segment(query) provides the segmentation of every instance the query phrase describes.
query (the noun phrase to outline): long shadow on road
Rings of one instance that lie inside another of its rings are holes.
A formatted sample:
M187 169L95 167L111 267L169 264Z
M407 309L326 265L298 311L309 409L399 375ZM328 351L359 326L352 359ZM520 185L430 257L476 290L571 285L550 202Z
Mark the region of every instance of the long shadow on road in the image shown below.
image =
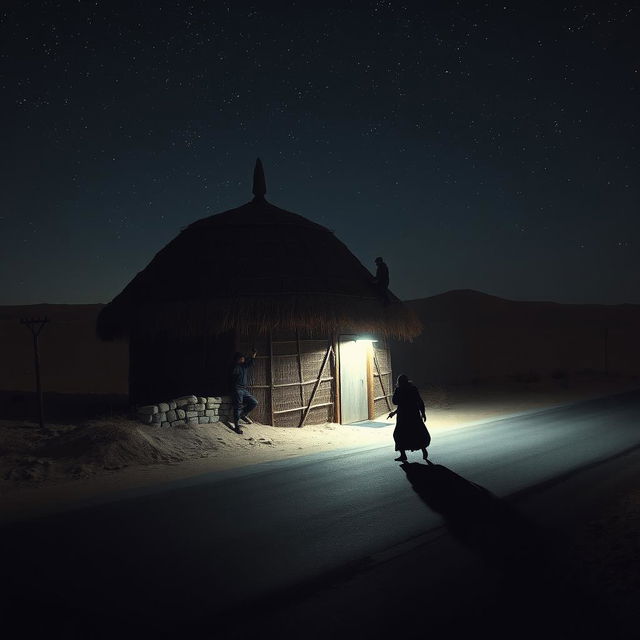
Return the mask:
M448 532L460 543L472 551L480 559L495 582L495 589L479 614L477 606L471 620L465 617L464 596L456 620L447 619L439 621L450 637L464 637L465 633L478 633L480 629L490 630L494 637L545 638L619 638L611 616L595 594L588 592L576 577L580 573L568 563L565 543L559 534L542 529L519 513L508 501L498 498L482 487L467 480L444 466L431 464L405 463L401 466L414 490L427 507L441 514ZM404 612L397 612L400 617L414 610L416 602L409 598ZM473 599L473 592L465 597ZM485 594L477 593L481 600Z
M158 581L158 589L170 589L176 593L175 612L165 612L148 593L127 603L137 611L137 616L97 600L91 608L84 602L74 602L55 592L55 576L48 585L38 583L33 560L19 556L37 545L39 531L31 526L15 527L11 536L4 530L2 556L5 579L1 591L3 618L21 626L20 637L78 638L149 637L199 637L242 638L268 634L268 629L287 637L385 637L400 630L405 638L441 635L444 639L480 637L490 633L493 638L575 639L620 637L605 607L581 583L566 557L566 544L558 533L543 529L523 516L513 505L441 465L401 464L402 471L425 507L440 514L450 536L480 559L483 571L470 582L446 575L447 558L439 562L445 573L435 574L424 549L413 552L417 565L415 573L390 573L395 565L388 563L385 575L392 583L376 582L376 569L367 559L274 594L260 602L246 602L235 610L215 612L206 606L197 611L181 609L183 584ZM381 592L382 606L377 606L360 592L334 609L331 616L321 609L312 610L313 624L304 626L303 634L294 621L289 629L277 626L287 615L287 606L310 601L315 593L336 590L360 574ZM86 553L101 555L108 551L86 540L86 548L74 561L81 567L87 562ZM124 587L116 570L105 590L117 592ZM144 549L137 547L119 562L132 563ZM438 595L445 606L439 609L430 597ZM63 572L67 556L53 567ZM203 577L198 583L204 589L211 588ZM167 575L183 575L176 571L167 566ZM452 587L456 598L447 602ZM90 576L87 572L77 571L77 576ZM282 613L271 618L276 608ZM450 581L445 594L444 582ZM184 572L191 579L192 571Z

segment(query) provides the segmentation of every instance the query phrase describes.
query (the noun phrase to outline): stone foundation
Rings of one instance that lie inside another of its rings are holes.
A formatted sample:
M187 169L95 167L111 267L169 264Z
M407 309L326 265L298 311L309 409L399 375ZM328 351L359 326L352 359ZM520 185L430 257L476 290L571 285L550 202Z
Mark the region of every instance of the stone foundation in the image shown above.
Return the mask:
M150 405L139 407L136 412L137 419L146 424L154 424L160 427L174 427L178 426L214 423L220 421L233 421L233 409L230 397L199 397L190 395L154 405Z

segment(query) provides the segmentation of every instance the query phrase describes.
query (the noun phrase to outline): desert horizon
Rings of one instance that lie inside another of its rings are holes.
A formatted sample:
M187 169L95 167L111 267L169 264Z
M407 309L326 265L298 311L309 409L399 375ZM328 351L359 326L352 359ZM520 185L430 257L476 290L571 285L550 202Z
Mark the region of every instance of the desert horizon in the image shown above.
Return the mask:
M514 301L471 290L453 290L438 295L405 301L416 312L424 327L422 334L410 342L393 341L391 349L393 372L408 371L417 384L459 384L511 376L558 376L587 371L627 375L640 374L640 337L635 329L640 323L640 305L580 305L541 301ZM103 303L74 305L46 303L37 305L0 305L0 338L5 346L4 366L0 370L0 391L30 392L34 390L32 341L30 334L19 322L20 317L46 315L52 320L45 328L40 339L43 387L46 392L127 395L128 349L126 341L101 341L96 337L95 324Z

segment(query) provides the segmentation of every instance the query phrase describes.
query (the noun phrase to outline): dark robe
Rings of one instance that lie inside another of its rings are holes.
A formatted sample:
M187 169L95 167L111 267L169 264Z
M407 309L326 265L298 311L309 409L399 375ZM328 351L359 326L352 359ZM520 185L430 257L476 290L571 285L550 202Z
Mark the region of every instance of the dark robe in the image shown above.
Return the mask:
M407 450L415 451L429 446L431 437L422 418L425 409L425 405L417 389L412 383L396 387L392 400L397 407L396 426L393 433L396 451Z

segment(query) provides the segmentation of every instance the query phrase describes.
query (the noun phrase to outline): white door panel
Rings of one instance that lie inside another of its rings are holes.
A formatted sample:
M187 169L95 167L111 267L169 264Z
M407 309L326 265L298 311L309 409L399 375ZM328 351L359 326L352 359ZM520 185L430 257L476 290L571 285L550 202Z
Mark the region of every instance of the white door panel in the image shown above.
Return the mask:
M365 342L357 342L353 339L343 338L340 342L340 383L341 405L341 418L343 425L368 419L367 376L367 356L369 345Z

